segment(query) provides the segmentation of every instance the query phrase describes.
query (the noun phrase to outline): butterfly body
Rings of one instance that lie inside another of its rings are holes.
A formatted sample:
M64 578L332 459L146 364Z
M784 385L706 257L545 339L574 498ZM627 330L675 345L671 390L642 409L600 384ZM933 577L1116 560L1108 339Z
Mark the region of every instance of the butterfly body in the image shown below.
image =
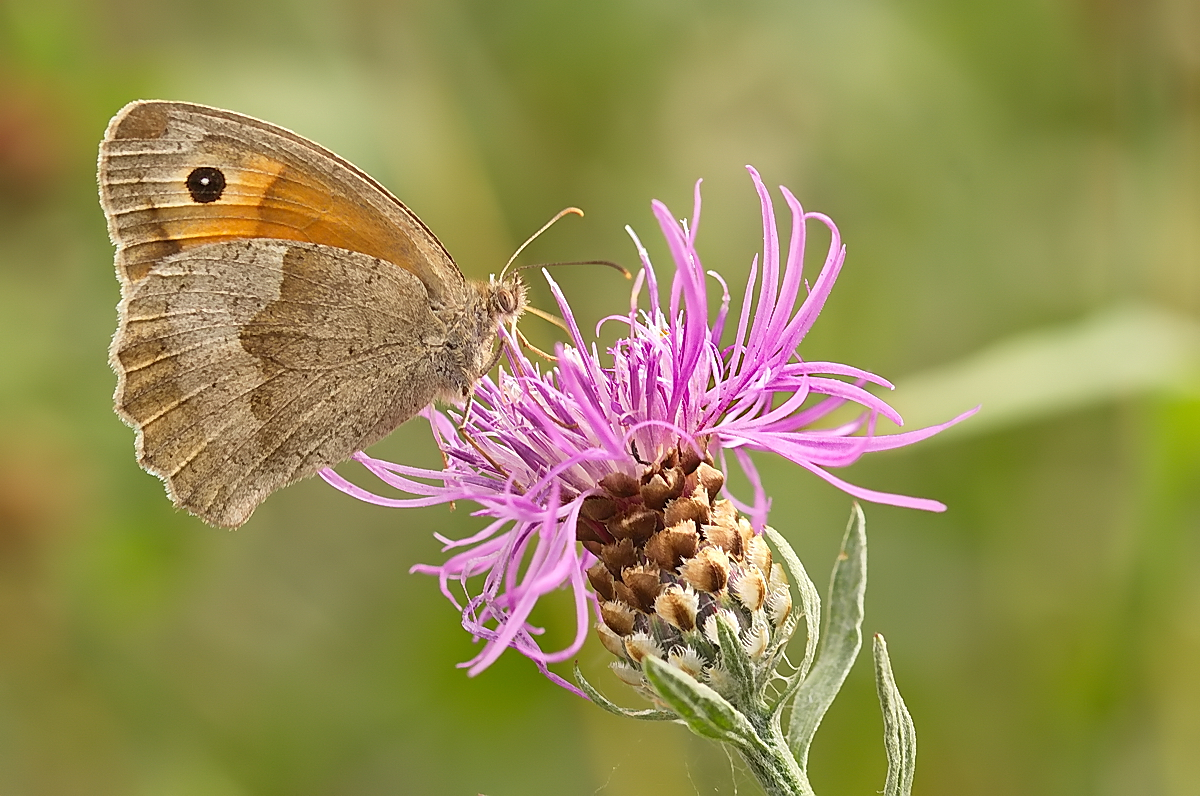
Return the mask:
M243 116L190 103L132 102L112 119L101 146L99 172L101 199L116 248L116 267L122 295L110 360L119 380L114 398L117 413L135 429L139 464L164 480L174 503L216 526L237 527L272 491L339 462L383 437L435 399L461 400L494 363L497 326L515 319L524 308L524 287L515 278L485 283L465 279L439 241L416 216L375 181L345 161L290 131Z

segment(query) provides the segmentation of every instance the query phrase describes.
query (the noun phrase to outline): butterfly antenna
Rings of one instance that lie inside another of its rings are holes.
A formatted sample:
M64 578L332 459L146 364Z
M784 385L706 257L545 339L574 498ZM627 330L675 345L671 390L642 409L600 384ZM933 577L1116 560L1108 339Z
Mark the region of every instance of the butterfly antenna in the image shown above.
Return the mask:
M631 279L632 275L626 268L618 263L607 260L582 260L578 261L562 261L546 263L540 263L528 264L518 267L513 270L520 271L532 268L543 268L576 265L602 265L616 270L624 275L626 279Z
M567 207L559 212L547 222L536 232L527 239L514 253L501 271L499 281L503 281L505 275L512 264L525 248L554 224L568 214L574 214L582 217L584 214L581 209L574 207Z

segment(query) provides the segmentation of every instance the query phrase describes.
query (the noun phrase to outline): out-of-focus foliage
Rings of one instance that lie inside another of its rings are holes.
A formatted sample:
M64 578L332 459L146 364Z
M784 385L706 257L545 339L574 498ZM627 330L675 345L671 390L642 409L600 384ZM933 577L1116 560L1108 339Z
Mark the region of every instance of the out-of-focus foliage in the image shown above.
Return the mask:
M1186 0L1045 3L1022 0L879 2L511 2L7 0L0 5L0 794L28 796L452 793L689 795L751 788L726 760L679 728L623 722L551 686L515 654L474 680L453 667L471 648L433 582L406 569L439 556L432 532L461 536L478 526L466 508L400 512L360 505L313 480L273 496L244 529L228 534L176 513L133 458L132 433L112 415L106 354L118 293L94 185L95 149L109 115L134 97L185 98L265 117L320 141L373 173L423 216L473 277L496 271L519 242L563 205L586 208L534 244L529 259L635 258L623 224L653 241L652 196L686 214L694 179L706 178L700 251L736 285L762 241L745 162L837 220L850 249L846 270L805 349L808 357L850 362L895 379L898 402L922 421L925 394L947 413L984 401L979 428L853 467L847 476L866 486L944 499L951 511L938 516L867 506L873 534L866 631L887 633L893 666L921 738L916 787L921 794L1196 794L1200 782L1200 416L1194 334L1200 304L1200 7ZM868 661L860 661L812 747L810 775L818 793L869 793L882 787L881 725ZM809 476L762 459L777 526L809 563L832 559L849 499ZM594 319L627 305L627 283L599 268L558 274L581 316ZM426 429L414 422L378 447L387 458L437 463ZM602 650L586 649L581 662L606 689ZM552 642L571 611L565 604L542 615ZM555 330L531 318L526 332L550 346Z

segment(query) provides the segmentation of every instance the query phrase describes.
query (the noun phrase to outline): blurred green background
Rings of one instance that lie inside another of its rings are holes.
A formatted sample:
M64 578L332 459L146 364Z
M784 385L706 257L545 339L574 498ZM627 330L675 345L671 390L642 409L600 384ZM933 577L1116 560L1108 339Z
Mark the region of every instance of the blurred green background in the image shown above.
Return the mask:
M548 684L515 653L472 680L454 666L475 651L431 578L406 574L411 564L442 560L432 532L461 535L479 526L466 507L397 512L363 505L313 480L278 493L237 533L215 530L171 509L158 481L136 468L132 434L110 411L114 378L105 361L119 294L94 183L95 150L109 116L131 98L183 99L236 109L296 129L365 167L419 212L473 277L497 271L517 244L563 205L586 208L535 243L526 261L601 257L636 262L623 226L631 223L667 267L648 203L656 196L684 216L696 177L706 178L701 254L737 286L762 238L746 162L837 221L850 250L846 268L804 354L851 363L892 378L911 425L938 421L982 401L983 414L935 442L869 459L840 474L864 486L944 499L943 516L866 506L872 547L866 630L884 632L920 737L917 794L1200 794L1200 7L1192 0L726 2L508 2L5 0L0 6L0 795L34 795L670 794L754 793L741 767L679 727L622 722ZM868 794L883 787L882 728L867 659L862 659L817 737L811 773L818 794ZM849 498L802 472L762 457L774 519L823 584L849 512ZM584 319L627 307L627 283L599 268L557 274ZM376 448L383 457L436 464L427 429L413 422ZM616 699L633 705L591 641L580 659ZM565 600L541 611L553 640L565 641L571 614ZM533 319L526 331L548 345L555 330Z

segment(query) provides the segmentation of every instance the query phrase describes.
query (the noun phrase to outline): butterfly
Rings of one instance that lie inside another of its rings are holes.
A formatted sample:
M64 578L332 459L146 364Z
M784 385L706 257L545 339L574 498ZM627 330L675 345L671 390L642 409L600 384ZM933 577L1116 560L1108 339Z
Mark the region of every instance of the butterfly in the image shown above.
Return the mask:
M137 462L162 480L173 503L215 526L240 526L270 493L345 459L391 432L434 400L461 400L496 361L497 326L513 322L526 309L526 291L516 273L482 282L465 278L444 246L419 218L374 179L334 153L284 128L237 113L185 102L137 101L122 108L109 123L98 153L100 200L116 250L115 266L122 293L109 359L117 377L115 412L136 431Z

